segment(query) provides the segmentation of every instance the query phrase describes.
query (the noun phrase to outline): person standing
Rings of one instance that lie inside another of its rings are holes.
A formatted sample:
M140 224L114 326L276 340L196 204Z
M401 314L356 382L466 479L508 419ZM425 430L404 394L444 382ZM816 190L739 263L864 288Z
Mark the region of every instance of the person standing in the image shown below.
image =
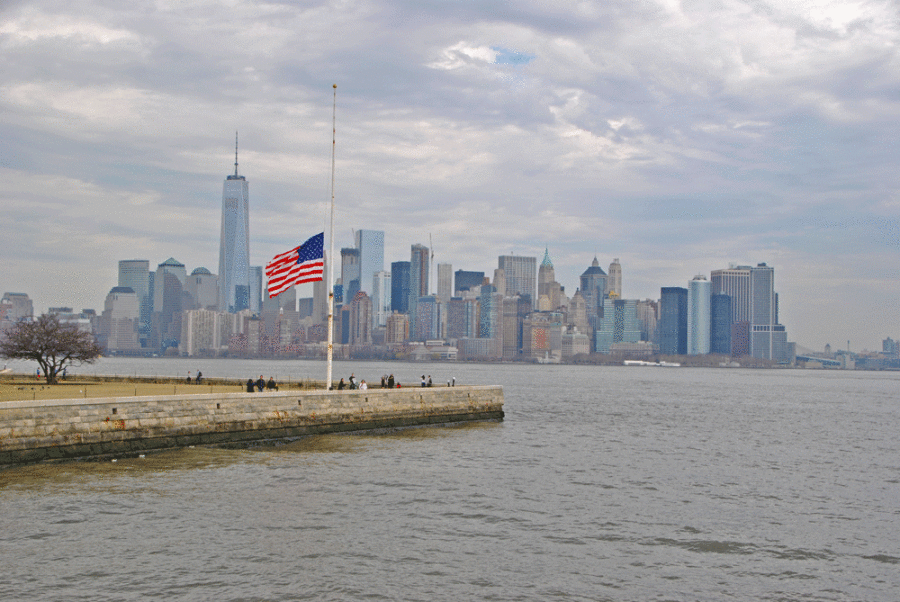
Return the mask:
M390 374L388 378L388 388L393 389L395 384L395 380L393 374Z
M254 392L255 384L252 378L248 378L248 380L246 384L246 392L252 393Z
M262 374L261 374L256 382L256 385L258 392L262 392L265 388L266 383Z

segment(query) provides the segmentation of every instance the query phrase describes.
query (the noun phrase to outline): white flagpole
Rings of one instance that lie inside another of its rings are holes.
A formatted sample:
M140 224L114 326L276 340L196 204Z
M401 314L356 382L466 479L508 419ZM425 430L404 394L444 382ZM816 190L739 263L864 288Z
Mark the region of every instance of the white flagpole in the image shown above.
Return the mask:
M327 344L327 357L326 390L330 390L332 386L332 375L334 304L333 277L334 263L334 227L335 151L336 129L336 84L334 84L333 114L333 136L332 159L331 194L330 223L330 231L329 238L330 246L329 255L327 259L329 269L327 286L328 294Z

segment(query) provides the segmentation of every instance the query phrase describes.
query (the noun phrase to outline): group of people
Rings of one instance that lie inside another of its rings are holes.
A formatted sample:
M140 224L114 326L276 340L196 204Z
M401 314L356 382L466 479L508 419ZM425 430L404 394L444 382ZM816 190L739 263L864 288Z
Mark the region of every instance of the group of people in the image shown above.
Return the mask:
M346 383L344 378L341 378L337 385L337 390L352 389L360 389L364 390L369 388L366 381L362 379L358 384L352 372ZM382 375L381 380L381 388L386 389L401 388L401 384L394 379L394 374ZM422 374L421 381L421 387L432 387L433 383L431 375L426 376ZM455 376L452 380L447 382L447 386L455 386Z
M197 370L196 378L192 380L191 372L188 372L186 380L187 383L190 384L193 382L196 384L201 384L203 376L201 371Z
M277 390L278 387L272 375L267 382L261 374L258 379L254 381L252 378L249 378L246 384L246 392L251 393L255 391L261 392L264 390Z
M337 390L342 390L346 388L353 390L353 389L368 390L368 385L365 380L361 380L358 384L354 375L352 372L346 384L343 378L341 378L337 386Z

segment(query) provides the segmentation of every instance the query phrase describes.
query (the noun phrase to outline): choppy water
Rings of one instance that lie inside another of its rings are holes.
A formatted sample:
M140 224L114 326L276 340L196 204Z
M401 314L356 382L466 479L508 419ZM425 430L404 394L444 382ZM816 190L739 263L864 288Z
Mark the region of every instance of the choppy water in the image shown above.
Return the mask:
M896 600L900 589L900 374L793 371L339 363L334 373L375 380L386 371L413 381L424 372L442 381L504 384L506 421L408 430L388 434L319 436L280 447L242 450L191 449L113 462L24 467L0 472L0 598L5 600L568 600ZM162 365L138 360L105 360L91 370L102 373L148 372ZM259 373L259 365L211 361L200 368L211 377ZM268 363L262 373L297 371L300 377L322 377L319 363ZM167 360L176 374L197 367L182 360Z

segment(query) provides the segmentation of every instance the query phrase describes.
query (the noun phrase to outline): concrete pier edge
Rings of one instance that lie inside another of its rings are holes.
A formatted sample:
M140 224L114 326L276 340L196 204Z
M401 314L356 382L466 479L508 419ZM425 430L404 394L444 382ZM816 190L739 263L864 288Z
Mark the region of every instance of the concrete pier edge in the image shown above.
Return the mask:
M346 391L299 391L152 396L119 398L0 402L0 467L52 461L132 456L140 453L194 446L239 446L256 442L284 440L319 434L503 419L503 391L501 386L461 386L434 388L377 389Z

